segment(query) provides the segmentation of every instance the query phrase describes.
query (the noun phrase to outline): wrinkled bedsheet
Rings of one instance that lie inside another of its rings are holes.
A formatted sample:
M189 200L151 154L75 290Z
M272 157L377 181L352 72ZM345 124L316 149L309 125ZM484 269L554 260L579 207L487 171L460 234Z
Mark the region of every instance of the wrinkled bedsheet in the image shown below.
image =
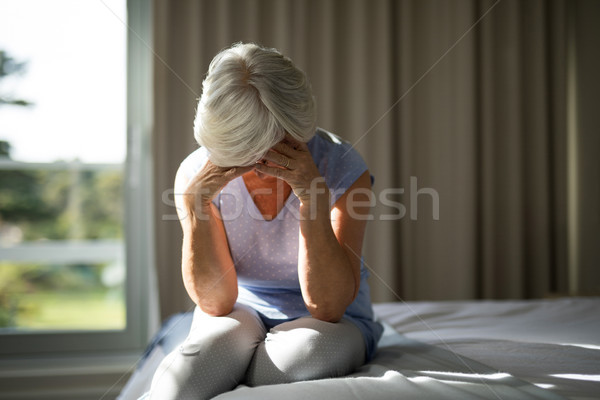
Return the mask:
M323 398L328 400L417 398L422 399L596 399L600 396L600 299L570 299L523 301L417 302L409 303L381 303L374 306L376 315L386 325L376 358L348 377L257 387L239 386L233 391L220 395L216 399L287 399ZM185 338L191 322L191 314L180 314L168 320L119 397L122 400L137 399L147 391L154 371L162 358Z

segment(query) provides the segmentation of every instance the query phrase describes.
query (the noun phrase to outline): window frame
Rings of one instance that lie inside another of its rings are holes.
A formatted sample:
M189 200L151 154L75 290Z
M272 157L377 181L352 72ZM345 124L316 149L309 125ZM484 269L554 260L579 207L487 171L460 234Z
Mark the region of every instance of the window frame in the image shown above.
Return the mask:
M86 354L104 354L108 351L122 352L126 350L137 353L147 344L151 328L156 324L157 299L152 301L151 288L156 286L153 278L154 268L154 232L152 195L153 191L152 182L153 163L151 146L153 94L152 85L152 3L142 0L127 0L127 21L122 21L127 27L127 64L126 71L127 91L127 155L124 167L125 251L126 279L125 287L126 315L126 327L122 330L84 330L9 332L0 334L0 372L16 360L61 357Z

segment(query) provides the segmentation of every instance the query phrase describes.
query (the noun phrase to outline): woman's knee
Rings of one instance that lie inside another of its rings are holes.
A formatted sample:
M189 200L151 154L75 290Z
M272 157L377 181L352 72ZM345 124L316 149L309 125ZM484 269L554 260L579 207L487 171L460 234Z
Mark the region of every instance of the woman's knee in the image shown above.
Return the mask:
M360 331L354 324L347 320L343 320L337 323L332 323L321 321L311 318L300 319L279 325L269 332L265 341L258 346L251 363L247 376L247 380L251 386L309 380L341 376L348 374L364 363L365 349L364 341Z
M255 345L266 335L266 330L256 312L247 306L236 304L231 313L225 316L216 317L205 314L197 307L194 313L194 319L189 334L179 349L180 353L186 355L194 355L204 351L216 352L230 350L238 351L242 353L253 352Z
M242 306L235 308L229 315L220 317L211 317L196 309L190 332L183 343L163 360L154 376L152 384L152 399L168 399L209 398L224 391L233 389L244 377L248 365L253 356L257 343L261 341L265 334L265 329L256 313Z

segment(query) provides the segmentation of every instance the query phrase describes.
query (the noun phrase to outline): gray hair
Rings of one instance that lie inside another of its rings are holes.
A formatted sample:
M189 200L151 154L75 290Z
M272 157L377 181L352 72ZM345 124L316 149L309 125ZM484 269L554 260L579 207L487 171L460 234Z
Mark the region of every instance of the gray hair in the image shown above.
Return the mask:
M246 44L238 43L216 55L209 67L208 73L203 83L203 91L199 102L194 125L194 136L199 145L206 147L210 159L215 165L223 167L251 165L260 160L269 149L282 140L287 132L298 141L306 142L314 136L316 127L316 105L307 76L276 49L263 48L255 44Z

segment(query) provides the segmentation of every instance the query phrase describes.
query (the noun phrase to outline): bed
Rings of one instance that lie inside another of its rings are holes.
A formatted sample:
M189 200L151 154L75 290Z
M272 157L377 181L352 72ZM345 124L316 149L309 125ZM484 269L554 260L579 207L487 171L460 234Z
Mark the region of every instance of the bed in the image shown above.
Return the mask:
M345 399L502 399L600 399L600 298L560 298L543 300L380 303L374 305L375 313L385 328L376 357L369 363L347 377L250 388L241 384L233 391L217 396L218 400L249 399L301 399L326 398L330 400ZM154 371L161 359L184 339L191 322L191 312L174 316L167 320L148 348L145 355L118 398L122 400L136 400L147 391Z

